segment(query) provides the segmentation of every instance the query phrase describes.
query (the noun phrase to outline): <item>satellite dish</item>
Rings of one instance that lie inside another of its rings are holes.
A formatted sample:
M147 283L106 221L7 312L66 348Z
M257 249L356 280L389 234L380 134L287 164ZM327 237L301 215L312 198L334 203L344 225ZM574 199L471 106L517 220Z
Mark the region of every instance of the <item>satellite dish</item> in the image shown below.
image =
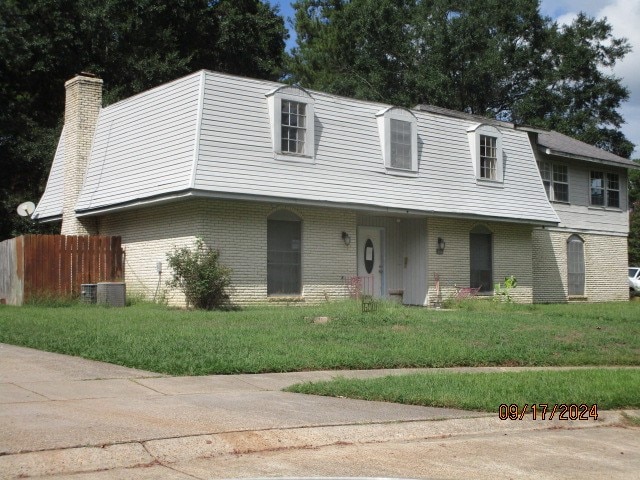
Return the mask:
M24 217L31 216L35 209L35 204L32 202L28 201L21 204L17 207L17 211L20 216Z

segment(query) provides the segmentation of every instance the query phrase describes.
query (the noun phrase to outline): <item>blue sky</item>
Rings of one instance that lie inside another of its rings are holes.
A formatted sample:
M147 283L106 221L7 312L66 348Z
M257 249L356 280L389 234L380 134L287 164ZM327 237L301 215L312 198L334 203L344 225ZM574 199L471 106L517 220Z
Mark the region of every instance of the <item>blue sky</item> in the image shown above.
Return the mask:
M559 23L570 23L580 11L598 18L606 17L613 29L614 36L627 38L633 47L633 51L612 71L623 79L623 83L629 88L631 94L628 102L624 103L620 111L627 122L621 127L627 138L637 146L632 158L640 158L640 74L640 43L640 0L541 0L541 13L554 19ZM290 0L268 0L273 5L279 5L281 14L287 19L295 16ZM291 25L287 20L286 24L290 31L291 37L287 43L288 50L295 45L295 34Z

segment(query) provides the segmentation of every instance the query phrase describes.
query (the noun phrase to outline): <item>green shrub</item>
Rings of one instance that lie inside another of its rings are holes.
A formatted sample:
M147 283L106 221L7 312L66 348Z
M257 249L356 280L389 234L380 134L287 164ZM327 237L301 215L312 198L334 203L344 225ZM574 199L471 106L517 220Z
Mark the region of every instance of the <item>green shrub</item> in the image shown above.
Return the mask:
M197 238L194 251L186 247L174 248L173 252L167 255L168 264L173 270L172 279L166 283L169 287L178 288L184 293L188 305L196 308L209 310L227 308L229 307L229 297L227 290L230 285L230 279L231 269L219 263L219 251L209 248L202 239Z

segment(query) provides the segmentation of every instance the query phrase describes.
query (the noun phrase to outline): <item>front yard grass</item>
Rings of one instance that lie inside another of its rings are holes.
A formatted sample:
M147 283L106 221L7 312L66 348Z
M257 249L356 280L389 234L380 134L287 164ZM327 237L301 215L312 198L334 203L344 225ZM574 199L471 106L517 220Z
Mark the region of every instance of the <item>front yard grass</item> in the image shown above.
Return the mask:
M472 300L455 311L438 311L385 304L375 313L362 313L358 302L334 302L316 306L258 307L229 312L210 312L175 310L156 305L140 304L120 309L79 305L58 308L30 306L20 307L0 306L0 342L63 353L171 375L194 375L271 372L330 369L361 369L410 367L576 365L640 365L640 303L625 303L523 306ZM317 316L329 316L329 323L313 323Z
M640 369L581 369L580 370L485 373L436 373L414 374L368 379L352 379L338 378L330 381L305 383L289 387L287 391L310 394L392 402L407 404L492 412L503 417L515 414L518 419L527 405L523 418L532 419L532 404L537 406L537 420L542 417L541 404L548 404L547 419L553 410L554 405L566 405L565 418L572 419L581 413L584 420L591 420L598 410L640 408ZM556 419L563 410L561 406L555 413Z

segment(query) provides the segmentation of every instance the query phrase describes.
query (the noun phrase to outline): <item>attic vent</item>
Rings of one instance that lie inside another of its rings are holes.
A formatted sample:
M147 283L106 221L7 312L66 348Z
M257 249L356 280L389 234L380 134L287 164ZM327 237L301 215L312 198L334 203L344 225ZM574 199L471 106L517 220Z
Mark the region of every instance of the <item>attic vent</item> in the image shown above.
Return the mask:
M114 307L125 307L126 291L125 283L115 282L105 282L97 284L97 303Z

